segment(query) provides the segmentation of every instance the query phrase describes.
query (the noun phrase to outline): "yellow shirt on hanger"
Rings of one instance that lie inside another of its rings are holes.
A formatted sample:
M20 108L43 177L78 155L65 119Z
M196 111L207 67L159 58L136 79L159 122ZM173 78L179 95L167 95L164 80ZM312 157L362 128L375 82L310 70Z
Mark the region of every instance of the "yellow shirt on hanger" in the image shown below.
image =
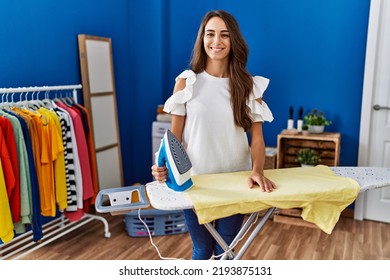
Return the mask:
M14 236L14 227L11 214L6 188L1 161L0 162L0 238L3 243L9 242Z
M52 153L51 157L54 165L54 186L56 202L59 208L62 210L66 209L68 205L67 202L66 172L65 171L65 159L63 141L62 134L62 130L58 115L53 111L44 108L37 110L46 115L52 128L50 135L51 135L51 149Z
M34 156L39 186L39 190L41 207L41 214L45 216L51 216L52 212L51 210L54 205L55 207L54 198L54 193L50 191L50 187L53 183L52 167L48 163L48 156L47 152L48 146L48 134L47 119L38 112L33 112L29 110L22 108L23 113L29 116L31 120L31 124L30 135L32 140Z
M64 210L67 206L65 174L64 151L62 136L61 128L56 125L59 124L58 118L54 113L47 109L42 107L37 110L37 112L43 115L47 123L41 126L42 132L42 142L41 167L45 170L43 180L44 196L44 211L42 214L46 216L56 216L56 197L58 196L60 204L59 207Z

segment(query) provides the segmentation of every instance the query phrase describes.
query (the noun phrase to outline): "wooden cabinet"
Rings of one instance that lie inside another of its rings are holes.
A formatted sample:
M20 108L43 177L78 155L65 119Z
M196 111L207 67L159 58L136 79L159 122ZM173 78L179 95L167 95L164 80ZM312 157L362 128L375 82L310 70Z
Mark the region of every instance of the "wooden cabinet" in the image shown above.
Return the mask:
M266 157L265 159L264 170L269 169L274 169L276 168L277 154L277 148L275 147L266 147Z
M278 136L277 141L277 168L297 167L301 165L297 161L297 154L300 149L305 148L310 148L317 151L320 156L321 161L320 164L331 166L338 166L340 158L340 147L341 137L340 133L335 133L327 132L319 134L291 134L286 131L282 131Z

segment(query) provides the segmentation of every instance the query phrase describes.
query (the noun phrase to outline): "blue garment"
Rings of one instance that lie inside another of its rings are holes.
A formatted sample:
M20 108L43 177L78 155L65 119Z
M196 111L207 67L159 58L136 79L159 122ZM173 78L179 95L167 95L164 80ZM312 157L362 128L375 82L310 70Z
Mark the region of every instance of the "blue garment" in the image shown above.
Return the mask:
M198 222L198 218L193 210L184 210L186 224L192 240L192 260L206 260L210 259L213 255L218 256L225 252L216 241L204 225L200 225ZM244 219L244 215L240 214L231 216L214 221L214 226L217 231L228 245L230 245L240 230Z

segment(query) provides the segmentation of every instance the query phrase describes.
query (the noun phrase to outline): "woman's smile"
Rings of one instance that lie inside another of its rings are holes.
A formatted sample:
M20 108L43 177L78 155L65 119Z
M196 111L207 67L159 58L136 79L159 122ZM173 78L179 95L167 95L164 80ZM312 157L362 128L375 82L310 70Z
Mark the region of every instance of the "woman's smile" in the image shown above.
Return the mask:
M230 34L225 23L221 18L217 17L212 17L208 22L205 27L205 31L203 41L204 39L204 48L206 52L210 59L215 59L219 60L228 59L231 46Z

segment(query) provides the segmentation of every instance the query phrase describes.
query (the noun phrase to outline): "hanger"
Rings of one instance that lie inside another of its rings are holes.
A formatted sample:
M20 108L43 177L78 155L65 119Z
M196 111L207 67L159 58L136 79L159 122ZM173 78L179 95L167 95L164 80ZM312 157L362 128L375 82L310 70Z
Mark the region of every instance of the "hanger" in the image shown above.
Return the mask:
M8 101L8 97L9 93L4 94L6 95L5 98L6 98L6 102L3 102L2 104L2 108L5 109L11 109L12 106L14 106L14 101L13 99L14 93L11 93L11 101L12 102Z
M42 102L46 108L51 109L49 110L53 110L58 107L57 106L53 100L49 98L49 92L51 91L47 90L45 93L45 97L42 101Z
M77 90L75 89L73 89L72 92L69 92L69 96L67 98L71 104L75 105L76 104L78 103L74 100L74 96L77 94Z
M60 98L62 102L63 102L68 106L70 107L75 104L74 100L70 97L66 95L67 94L65 91L64 95L65 94L65 96L64 96Z
M20 100L14 104L15 107L22 108L26 108L26 107L28 103L28 91L25 92L21 91L20 96ZM25 93L25 100L23 100L23 93Z
M3 93L1 97L1 101L0 108L2 109L6 109L7 106L5 105L7 105L5 101L7 99L3 99L7 96L8 93Z
M14 107L14 106L13 102L10 102L8 98L8 97L10 93L8 92L3 94L2 93L1 101L2 101L0 105L0 110L2 113L0 114L7 113L7 111L12 111L12 107Z
M66 105L62 99L63 98L59 98L57 95L57 91L58 93L57 89L55 92L55 96L53 100L55 102L60 102L65 104Z

